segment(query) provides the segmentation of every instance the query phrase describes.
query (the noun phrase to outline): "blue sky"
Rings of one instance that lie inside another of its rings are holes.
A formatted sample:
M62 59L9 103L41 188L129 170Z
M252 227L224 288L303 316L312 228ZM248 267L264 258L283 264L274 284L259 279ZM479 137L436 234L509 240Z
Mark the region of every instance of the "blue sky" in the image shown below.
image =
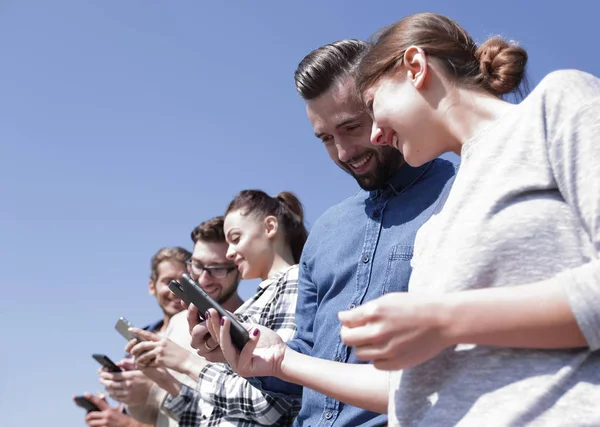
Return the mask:
M356 191L356 183L334 165L313 133L293 85L293 72L304 55L320 45L344 38L365 38L381 27L411 13L427 10L445 14L460 22L479 42L496 33L520 41L530 54L529 75L532 88L550 71L572 67L600 75L595 38L600 6L593 1L545 2L543 9L533 2L429 1L414 2L390 1L204 1L96 0L48 1L2 0L0 4L0 237L3 297L0 301L2 339L0 389L0 426L81 426L84 413L70 401L72 394L100 390L91 353L100 352L118 360L125 343L112 327L120 315L140 326L156 319L160 311L146 290L150 256L161 246L183 245L191 249L190 230L203 220L222 213L227 203L242 188L260 188L273 194L285 189L296 192L304 203L309 225L328 207ZM256 288L254 282L240 285L245 298Z

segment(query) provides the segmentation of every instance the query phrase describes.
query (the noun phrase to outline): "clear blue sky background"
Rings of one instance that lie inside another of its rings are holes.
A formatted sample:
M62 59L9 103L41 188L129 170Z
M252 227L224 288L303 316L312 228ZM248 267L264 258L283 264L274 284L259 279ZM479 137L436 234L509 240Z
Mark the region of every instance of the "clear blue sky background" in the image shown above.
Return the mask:
M260 188L272 193L287 189L296 192L305 204L308 223L313 222L326 208L353 193L358 186L329 160L320 142L315 138L293 85L293 71L303 56L317 46L343 38L363 38L408 13L433 10L456 19L480 42L493 33L520 41L530 54L530 80L534 87L545 73L562 68L579 68L600 76L597 40L599 2L451 1L246 1L55 0L51 1L0 0L0 258L1 272L0 426L81 426L84 413L70 401L72 394L100 390L91 353L103 352L118 360L125 342L112 328L121 314L140 326L158 318L159 312L146 287L150 256L161 246L190 245L189 232L198 222L220 213L241 188ZM255 282L241 285L241 294L246 298L254 291Z

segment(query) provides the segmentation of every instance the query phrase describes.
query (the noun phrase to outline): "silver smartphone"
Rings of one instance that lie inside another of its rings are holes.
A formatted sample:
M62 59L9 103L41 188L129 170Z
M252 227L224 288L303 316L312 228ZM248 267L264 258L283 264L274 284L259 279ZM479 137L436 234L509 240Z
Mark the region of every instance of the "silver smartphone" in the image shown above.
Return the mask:
M144 340L132 334L129 330L129 328L133 328L134 327L126 318L122 317L120 317L118 321L117 321L115 325L115 329L127 340L129 341L133 339L137 339L138 341L142 341Z

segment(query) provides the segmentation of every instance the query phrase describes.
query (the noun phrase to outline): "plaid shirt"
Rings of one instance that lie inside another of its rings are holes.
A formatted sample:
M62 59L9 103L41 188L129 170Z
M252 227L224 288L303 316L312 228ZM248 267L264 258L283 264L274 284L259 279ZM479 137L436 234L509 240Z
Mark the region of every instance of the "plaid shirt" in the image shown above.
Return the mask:
M168 397L163 407L179 419L180 427L215 426L253 426L262 425L285 426L291 425L300 408L300 401L272 397L255 388L244 378L232 371L228 364L212 363L202 369L196 390L183 385L180 394L176 398ZM298 266L296 265L275 277L261 282L256 294L236 310L235 314L243 323L260 324L273 330L285 341L291 340L296 332L295 316L298 285Z

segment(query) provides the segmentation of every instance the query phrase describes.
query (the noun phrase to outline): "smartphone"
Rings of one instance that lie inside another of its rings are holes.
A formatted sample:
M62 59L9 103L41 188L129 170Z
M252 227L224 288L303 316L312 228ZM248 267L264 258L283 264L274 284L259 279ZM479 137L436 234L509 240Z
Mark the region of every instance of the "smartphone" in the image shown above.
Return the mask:
M176 292L173 292L186 302L194 304L198 309L202 316L208 309L213 308L219 313L221 317L227 317L231 323L231 336L233 344L241 351L249 339L248 332L235 316L232 315L226 310L200 287L193 279L186 274L182 274L181 279L181 283L177 283L176 281L172 281L169 285L171 289L171 283L175 282L174 287L177 288L180 295Z
M122 372L122 369L113 362L108 356L101 354L92 354L92 357L99 363L109 372L113 373Z
M124 317L120 317L116 323L115 328L123 337L129 341L133 339L137 339L139 341L144 341L144 339L140 338L129 332L129 328L135 327Z
M179 282L175 280L171 280L168 286L171 291L172 292L179 298L188 304L190 303L190 302L185 293L183 286Z
M100 411L100 409L92 402L83 396L75 396L74 399L75 403L80 407L86 410L88 413L94 411Z

